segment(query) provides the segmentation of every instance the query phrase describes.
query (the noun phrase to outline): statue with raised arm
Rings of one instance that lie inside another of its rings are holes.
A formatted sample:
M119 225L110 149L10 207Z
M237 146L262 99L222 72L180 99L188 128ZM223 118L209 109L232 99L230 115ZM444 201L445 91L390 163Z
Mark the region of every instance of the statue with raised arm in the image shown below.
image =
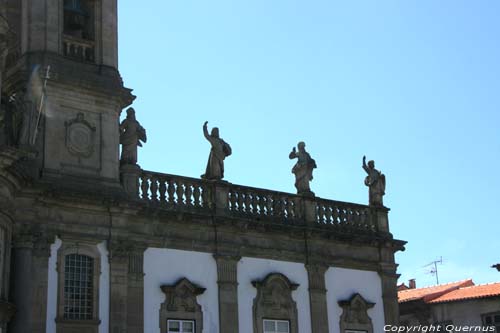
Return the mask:
M135 111L132 107L127 110L127 116L125 120L121 123L119 127L120 135L120 142L122 146L122 151L120 160L121 164L137 164L137 158L138 146L142 147L141 141L145 143L147 140L146 131L140 124L136 119L135 115Z
M369 187L369 205L374 206L383 206L383 197L385 193L386 182L385 175L375 168L375 162L372 160L368 161L368 165L366 162L366 156L363 156L363 164L362 166L368 175L366 177L364 181L365 185Z
M216 127L212 128L210 135L207 128L208 121L206 121L203 126L203 131L205 138L209 141L211 145L211 149L208 160L205 174L201 175L201 178L211 180L219 180L223 179L224 175L224 159L232 154L231 146L219 137L219 129Z
M298 146L298 153L294 146L288 158L292 159L297 158L297 162L292 169L292 173L295 174L295 186L299 195L303 195L314 196L314 193L310 189L310 181L313 180L313 169L317 167L315 160L305 151L305 142L299 142L297 148Z

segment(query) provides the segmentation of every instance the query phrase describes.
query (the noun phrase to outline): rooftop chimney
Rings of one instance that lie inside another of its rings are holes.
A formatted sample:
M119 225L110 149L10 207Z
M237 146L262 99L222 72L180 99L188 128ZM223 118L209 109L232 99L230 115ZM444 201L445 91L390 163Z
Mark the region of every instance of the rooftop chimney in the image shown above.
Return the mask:
M410 279L409 282L409 289L416 289L416 279Z

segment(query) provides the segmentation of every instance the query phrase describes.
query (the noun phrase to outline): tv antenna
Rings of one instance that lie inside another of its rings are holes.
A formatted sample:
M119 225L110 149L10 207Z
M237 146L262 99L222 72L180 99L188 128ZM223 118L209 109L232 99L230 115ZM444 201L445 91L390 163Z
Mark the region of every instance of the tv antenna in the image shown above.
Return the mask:
M432 261L431 263L430 263L424 266L424 268L430 266L430 270L426 273L428 274L435 275L436 279L436 284L439 285L438 269L437 265L438 263L442 265L443 264L442 257L441 255L439 260Z

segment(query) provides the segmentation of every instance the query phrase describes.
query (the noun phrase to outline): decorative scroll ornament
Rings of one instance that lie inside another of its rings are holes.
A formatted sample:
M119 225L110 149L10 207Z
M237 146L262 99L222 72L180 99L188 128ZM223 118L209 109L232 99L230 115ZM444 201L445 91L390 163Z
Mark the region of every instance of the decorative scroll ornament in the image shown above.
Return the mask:
M290 325L290 333L298 333L298 316L296 303L292 297L292 291L296 290L299 285L290 281L286 276L280 273L271 273L262 280L252 282L253 286L257 289L257 295L254 300L253 305L254 328L254 332L259 333L263 333L262 323L264 319L269 318L280 320L288 321Z
M95 147L95 140L96 128L84 119L84 113L78 113L75 119L65 123L66 129L66 147L70 153L79 157L89 157L93 154Z
M203 314L201 306L197 303L197 296L204 293L205 289L193 283L186 278L182 278L172 285L162 285L161 289L165 295L165 302L161 305L160 314L160 328L162 332L167 332L167 319L192 320L195 324L195 333L201 333L203 330Z
M367 312L371 308L376 304L374 303L368 302L359 294L355 294L348 300L339 301L338 303L343 310L342 314L340 318L340 328L343 333L346 330L357 330L364 331L368 333L373 333L373 328L372 321Z

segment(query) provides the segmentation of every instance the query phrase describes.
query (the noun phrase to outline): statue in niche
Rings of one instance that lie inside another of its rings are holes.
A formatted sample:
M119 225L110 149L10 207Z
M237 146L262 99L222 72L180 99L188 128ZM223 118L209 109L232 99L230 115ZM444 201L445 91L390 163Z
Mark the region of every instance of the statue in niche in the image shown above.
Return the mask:
M28 108L28 104L25 100L25 93L21 91L12 95L8 98L4 97L2 99L2 111L0 115L0 121L2 130L1 135L1 143L10 146L24 147L29 145L30 128L34 115L31 109Z
M298 146L298 153L294 146L288 158L292 159L297 158L298 160L292 169L292 173L295 174L295 186L299 195L314 196L314 193L310 189L309 181L313 180L313 169L317 168L316 162L311 157L306 151L304 142L299 142L297 148Z
M224 175L224 159L232 154L231 146L219 137L219 129L216 127L212 128L210 135L207 128L208 121L206 121L203 126L203 131L205 138L209 141L211 145L211 149L207 165L205 174L201 175L201 178L209 180L219 180L223 179Z
M368 175L366 177L364 181L365 185L369 187L369 205L376 206L383 206L383 197L385 193L386 182L385 175L375 168L375 162L372 160L368 161L368 165L366 162L366 156L363 156L363 164L362 166Z
M119 127L120 135L120 142L122 146L122 152L120 160L121 164L131 164L135 165L137 162L137 146L143 147L141 141L145 143L147 140L146 131L140 124L136 119L135 115L135 111L132 107L127 110L127 116L125 120L121 123Z

